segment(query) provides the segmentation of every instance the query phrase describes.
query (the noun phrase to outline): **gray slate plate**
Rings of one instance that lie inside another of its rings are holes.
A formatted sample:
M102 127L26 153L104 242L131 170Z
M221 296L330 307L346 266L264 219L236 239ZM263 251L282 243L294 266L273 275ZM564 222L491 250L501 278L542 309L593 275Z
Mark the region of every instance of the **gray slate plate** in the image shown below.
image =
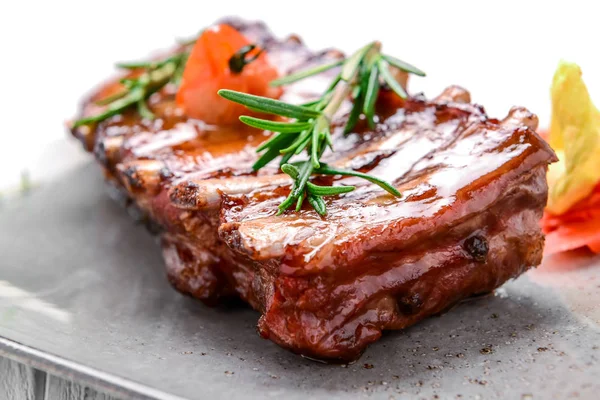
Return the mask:
M0 354L124 397L207 399L347 399L362 398L393 399L418 398L545 399L577 397L595 400L600 392L600 265L588 255L552 260L540 269L506 285L494 295L466 302L444 315L427 320L403 332L390 333L370 348L356 364L346 366L318 364L298 357L257 336L254 327L259 314L243 307L211 309L174 291L166 281L159 248L154 238L128 217L126 211L107 197L98 167L89 164L64 174L54 184L46 184L25 198L10 203L0 210Z

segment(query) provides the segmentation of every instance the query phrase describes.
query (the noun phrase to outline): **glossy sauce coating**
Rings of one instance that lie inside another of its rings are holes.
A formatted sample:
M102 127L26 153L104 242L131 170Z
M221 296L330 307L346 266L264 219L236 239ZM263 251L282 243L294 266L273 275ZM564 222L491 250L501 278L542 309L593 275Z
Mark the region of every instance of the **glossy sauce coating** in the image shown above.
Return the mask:
M555 157L549 146L534 133L535 116L522 108L514 108L503 121L489 119L482 108L471 104L466 90L452 86L431 102L419 96L403 101L384 89L377 103L378 124L374 130L368 130L363 122L348 137L341 134L345 116L334 122L334 152L323 156L331 164L370 173L394 183L404 196L398 200L374 185L354 178L316 177L322 183L357 185L357 191L327 199L328 215L322 218L309 208L275 217L277 206L290 191L290 180L273 165L254 173L250 167L257 158L255 149L269 134L241 126L218 127L185 117L175 103L172 87L153 96L149 104L158 119L144 122L133 112L102 123L93 129L82 128L74 132L94 152L112 181L163 229L161 235L169 279L175 287L210 304L230 296L239 296L263 314L259 322L260 334L298 353L320 359L353 360L386 329L402 329L429 315L439 313L465 297L489 291L540 262L544 239L537 224L547 197L545 169ZM261 25L228 21L251 39L263 42L273 63L284 72L341 57L335 50L313 55L295 37L279 43ZM281 98L291 101L311 99L330 83L325 75L288 87ZM485 254L471 250L474 236L488 244ZM115 83L109 83L90 100L98 99L114 89ZM95 111L91 102L83 107L84 115Z

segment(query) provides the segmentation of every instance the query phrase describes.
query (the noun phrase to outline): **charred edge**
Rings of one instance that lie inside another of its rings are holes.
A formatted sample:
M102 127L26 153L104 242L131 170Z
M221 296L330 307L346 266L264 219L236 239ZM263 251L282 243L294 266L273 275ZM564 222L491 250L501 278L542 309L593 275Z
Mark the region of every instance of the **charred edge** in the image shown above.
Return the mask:
M116 158L118 158L119 151L120 151L124 141L123 137L115 136L117 137L108 137L97 141L94 146L93 153L98 162L107 168L111 169L115 163Z
M69 129L72 135L81 142L85 150L89 152L93 152L96 128L96 124L92 124L90 125L86 125L75 128L71 127Z
M191 181L188 181L177 185L173 187L169 194L170 199L173 204L180 208L189 209L195 209L199 208L202 204L198 204L198 197L200 194L200 189L199 185Z
M164 167L159 170L159 176L162 181L168 181L174 178L176 176L175 175L169 168L165 167Z
M130 187L134 189L142 189L143 187L143 181L138 173L137 168L133 166L128 166L123 172L124 177L127 179L127 182Z
M93 153L96 159L101 164L107 167L109 167L108 156L107 158L106 151L106 147L103 141L98 141L95 145L93 151Z

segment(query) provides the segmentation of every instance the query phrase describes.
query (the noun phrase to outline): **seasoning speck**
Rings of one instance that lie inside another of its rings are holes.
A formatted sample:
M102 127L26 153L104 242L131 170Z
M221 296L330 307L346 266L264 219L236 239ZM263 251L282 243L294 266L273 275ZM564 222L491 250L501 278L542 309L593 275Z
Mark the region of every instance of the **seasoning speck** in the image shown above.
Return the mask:
M234 374L234 372L232 371L225 371L224 373L228 376L230 376Z
M544 352L548 350L548 348L546 347L538 347L537 350L539 352Z
M374 365L369 363L365 363L363 366L364 369L373 369L374 367Z
M484 355L488 355L493 353L493 348L492 350L491 346L489 346L482 348L480 351L480 353Z
M489 251L489 246L487 241L485 237L478 235L466 239L463 246L467 252L475 261L480 262L485 262L487 255Z
M491 318L494 319L496 319L500 316L496 313L492 313L494 314L491 314Z

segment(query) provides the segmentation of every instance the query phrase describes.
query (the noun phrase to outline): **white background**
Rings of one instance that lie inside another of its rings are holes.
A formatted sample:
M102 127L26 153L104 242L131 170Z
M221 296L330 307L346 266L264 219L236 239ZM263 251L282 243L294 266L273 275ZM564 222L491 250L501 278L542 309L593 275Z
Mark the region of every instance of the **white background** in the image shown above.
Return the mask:
M434 96L449 84L463 85L471 91L473 100L485 106L490 116L503 117L512 105L524 105L539 115L543 125L547 124L549 113L548 89L558 60L563 58L580 63L592 95L600 100L600 29L596 1L374 1L214 1L84 1L18 1L2 0L0 7L1 75L0 88L1 131L0 152L0 185L17 184L22 169L29 168L35 181L54 167L47 154L56 150L52 143L66 137L64 122L75 114L80 97L98 83L113 74L113 62L143 58L154 50L170 46L176 38L188 37L220 17L233 14L266 21L278 36L298 32L313 49L335 46L349 52L372 39L382 39L385 51L418 66L428 72L428 77L412 79L411 91L424 91L427 96Z

